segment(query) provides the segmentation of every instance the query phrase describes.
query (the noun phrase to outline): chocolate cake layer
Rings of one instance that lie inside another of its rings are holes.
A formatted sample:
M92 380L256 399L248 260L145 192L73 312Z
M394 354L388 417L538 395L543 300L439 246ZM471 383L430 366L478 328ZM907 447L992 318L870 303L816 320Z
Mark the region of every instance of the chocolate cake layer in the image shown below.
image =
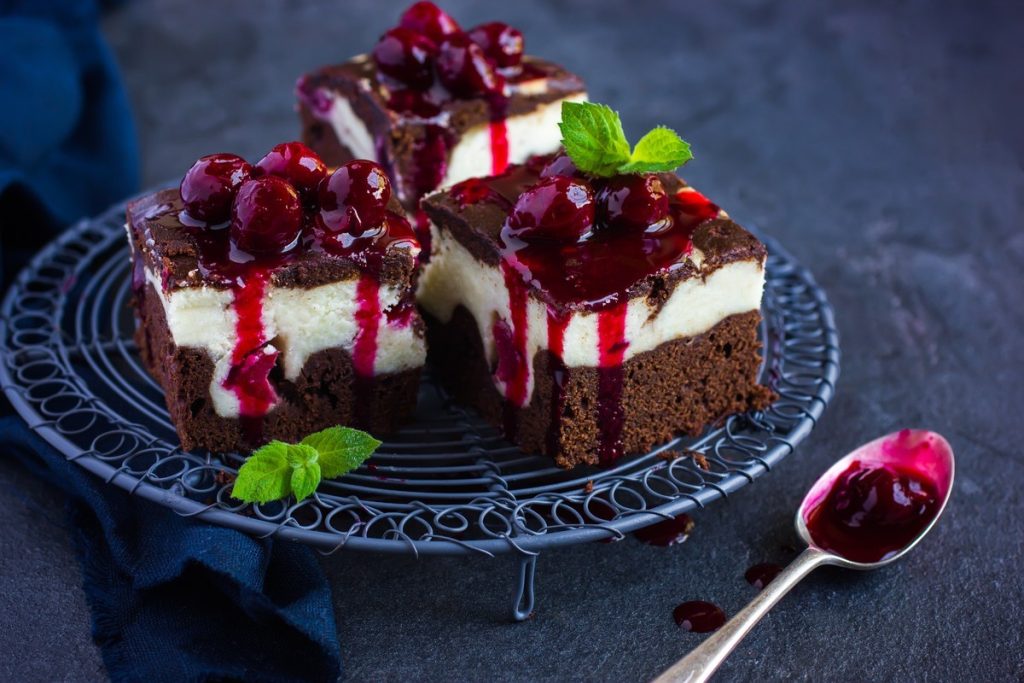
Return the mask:
M622 387L617 414L601 414L602 370L594 367L563 368L549 351L539 352L532 361L535 384L530 402L521 408L510 405L496 389L475 319L461 306L447 324L427 317L429 356L448 391L460 401L473 407L527 452L549 453L562 468L600 464L599 449L603 421L621 419L621 449L628 454L644 452L680 434L697 435L711 424L731 414L766 407L773 398L772 391L756 383L760 360L757 332L760 316L757 311L727 317L702 335L669 341L626 361L621 367Z
M364 429L376 435L387 435L411 416L417 397L420 372L418 368L364 379L356 376L351 357L342 349L326 349L310 356L297 379L289 381L280 376L279 368L269 377L281 400L270 413L259 418L227 418L217 415L210 397L210 387L214 371L213 361L203 349L176 346L171 336L162 303L150 287L136 292L137 312L141 323L134 336L144 365L164 389L167 406L184 450L207 449L217 452L247 451L272 439L296 442L313 432L339 424Z

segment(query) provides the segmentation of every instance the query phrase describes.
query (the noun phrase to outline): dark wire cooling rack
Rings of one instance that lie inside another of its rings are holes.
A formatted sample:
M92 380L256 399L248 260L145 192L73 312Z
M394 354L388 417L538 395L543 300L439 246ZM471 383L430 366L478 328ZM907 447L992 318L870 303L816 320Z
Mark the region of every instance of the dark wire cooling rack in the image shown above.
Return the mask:
M228 496L241 457L182 451L168 416L160 388L142 367L131 336L135 325L128 305L130 276L121 205L93 220L81 222L43 250L18 277L0 308L0 387L31 427L68 458L109 483L178 512L253 534L303 542L329 554L340 549L423 555L495 555L514 552L520 558L513 603L513 618L524 620L534 608L533 580L538 553L547 548L614 538L723 498L771 469L809 433L832 396L839 368L838 338L830 305L810 274L770 238L761 334L766 349L762 377L780 396L766 411L733 416L698 438L673 440L646 454L625 458L612 467L559 470L549 459L520 451L471 411L452 402L426 372L415 421L382 447L364 466L338 480L324 482L314 496L299 503L243 504ZM690 457L665 457L688 449L705 455L707 470Z

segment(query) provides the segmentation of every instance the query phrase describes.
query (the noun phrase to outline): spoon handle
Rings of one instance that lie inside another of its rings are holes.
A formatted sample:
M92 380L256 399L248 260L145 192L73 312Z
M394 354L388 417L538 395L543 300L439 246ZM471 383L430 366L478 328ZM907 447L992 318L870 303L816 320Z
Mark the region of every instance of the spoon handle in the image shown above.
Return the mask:
M807 548L760 592L754 599L723 626L700 645L656 678L652 683L695 683L707 681L742 639L753 627L784 595L813 569L829 562L831 555L815 548Z

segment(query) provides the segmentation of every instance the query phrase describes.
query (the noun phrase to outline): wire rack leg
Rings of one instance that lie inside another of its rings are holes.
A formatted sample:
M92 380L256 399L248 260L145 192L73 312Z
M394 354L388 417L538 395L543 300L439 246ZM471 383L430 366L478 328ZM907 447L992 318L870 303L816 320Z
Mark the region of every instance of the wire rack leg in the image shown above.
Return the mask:
M537 555L521 556L519 563L517 588L514 597L512 613L515 621L520 622L529 618L534 611L535 599L534 584Z

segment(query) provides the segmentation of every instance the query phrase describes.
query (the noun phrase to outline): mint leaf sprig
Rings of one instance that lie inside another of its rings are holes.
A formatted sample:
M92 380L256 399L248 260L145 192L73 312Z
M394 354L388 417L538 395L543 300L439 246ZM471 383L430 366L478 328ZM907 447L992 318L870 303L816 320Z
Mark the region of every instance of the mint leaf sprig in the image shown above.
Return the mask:
M232 497L246 502L264 503L285 498L293 493L298 502L313 494L322 478L334 479L358 467L380 446L381 442L365 432L346 427L336 426L308 435L298 444L290 444L275 440L256 450L240 468L231 492Z
M661 172L672 171L692 159L691 146L673 130L663 126L656 127L643 136L631 150L623 130L619 114L605 105L588 102L563 102L559 126L562 133L562 143L573 162L579 170L595 175L606 177L618 174Z

